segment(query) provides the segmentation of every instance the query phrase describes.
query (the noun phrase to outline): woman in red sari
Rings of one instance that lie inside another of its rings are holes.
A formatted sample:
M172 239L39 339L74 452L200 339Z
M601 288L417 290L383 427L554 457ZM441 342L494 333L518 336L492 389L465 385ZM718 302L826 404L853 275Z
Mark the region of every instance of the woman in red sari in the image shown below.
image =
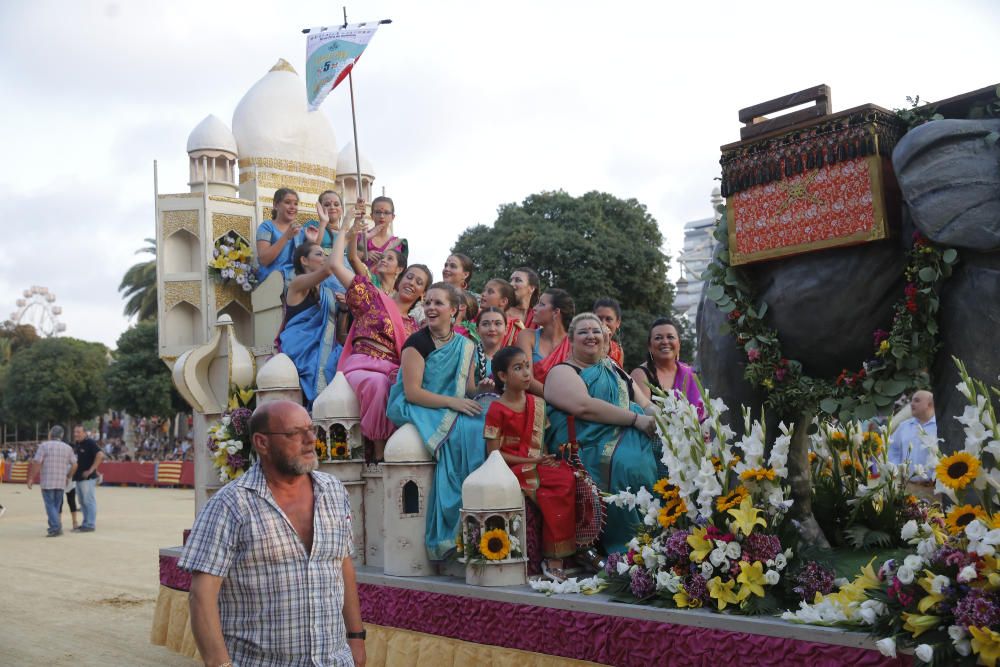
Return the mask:
M567 359L570 354L570 342L567 336L568 327L575 314L575 303L567 291L556 288L549 288L539 299L533 310L534 316L533 320L538 329L526 329L518 335L517 346L527 354L532 362L533 379L529 391L538 396L543 396L543 389L546 376L551 368Z
M484 435L488 451L500 450L501 454L519 480L523 493L539 507L542 515L542 539L543 571L558 582L565 579L562 559L576 552L575 529L575 479L573 469L564 461L544 452L543 439L546 420L544 400L527 392L532 376L530 358L518 347L505 347L495 355L492 363L496 386L502 395L489 406L485 420Z
M357 396L360 405L362 434L373 442L375 463L382 460L386 441L397 428L385 413L390 389L398 374L403 347L407 338L419 328L409 312L433 280L431 274L425 265L411 265L397 279L395 292L391 297L375 286L366 274L357 273L340 262L332 262L330 266L337 279L347 288L346 304L354 319L338 365ZM345 234L337 234L331 256L342 257L347 243L354 243L363 229L362 209L357 209L354 226Z

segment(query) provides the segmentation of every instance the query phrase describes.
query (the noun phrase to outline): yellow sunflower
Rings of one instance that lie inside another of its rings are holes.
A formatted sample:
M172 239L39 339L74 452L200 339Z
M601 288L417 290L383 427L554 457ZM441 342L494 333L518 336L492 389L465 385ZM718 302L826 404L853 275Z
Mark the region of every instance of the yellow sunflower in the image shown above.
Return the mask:
M686 504L683 500L678 498L670 502L659 511L658 516L658 521L663 528L668 528L675 524L679 518L687 512Z
M740 475L740 480L754 480L759 481L764 480L773 481L775 478L775 473L773 469L767 468L752 468L743 471Z
M848 456L843 456L841 462L843 471L848 472L852 471L863 475L865 471L863 466L859 461Z
M672 495L676 495L676 490L669 482L667 478L662 478L656 482L653 487L653 492L665 498L671 497Z
M716 471L722 470L722 460L717 456L712 456L710 459Z
M875 457L880 454L883 448L884 444L883 438L879 433L871 431L866 431L863 435L863 445L869 449Z
M988 515L982 507L977 505L964 505L962 506L956 506L947 513L945 520L949 533L956 535L960 534L969 523L976 519L980 519L984 521L988 521Z
M990 523L990 528L995 529L1000 528L1000 512L994 514L991 518Z
M346 443L338 442L334 443L333 450L333 456L336 458L346 458L348 453Z
M808 460L810 465L811 465L817 460L818 456L815 452L809 450L808 455Z
M724 512L733 507L738 507L749 492L743 485L737 487L734 491L724 496L720 496L716 498L716 507L719 512Z
M314 444L316 453L318 459L323 460L326 458L326 442L320 439L316 439Z
M491 560L501 560L508 557L510 550L510 541L507 533L503 529L498 528L487 531L483 534L480 541L480 551L485 558Z
M935 470L937 478L944 485L952 489L959 490L963 489L978 476L981 463L977 458L964 451L960 451L941 459Z

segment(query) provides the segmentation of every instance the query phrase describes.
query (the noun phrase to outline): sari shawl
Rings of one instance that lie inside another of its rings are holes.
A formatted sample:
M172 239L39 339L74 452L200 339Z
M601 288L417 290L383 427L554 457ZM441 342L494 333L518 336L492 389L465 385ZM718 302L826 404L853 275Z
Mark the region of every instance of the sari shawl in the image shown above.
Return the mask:
M549 354L536 363L533 363L532 368L533 374L535 379L544 384L548 372L555 366L569 358L571 346L568 334L563 339L560 344L553 348ZM536 348L538 340L536 337Z
M603 492L616 493L630 487L634 493L642 486L652 489L657 480L657 463L653 441L636 428L598 423L576 418L575 425L581 461ZM642 408L630 401L625 380L614 371L609 360L605 358L600 362L578 372L590 396L642 415ZM644 521L637 509L619 508L609 504L607 508L607 524L600 539L607 553L624 552L628 541L634 536L634 527ZM548 409L550 424L546 439L548 452L557 454L560 446L568 441L568 414L550 405Z
M514 463L508 464L519 481L523 493L537 505L542 515L542 555L547 558L560 558L576 552L575 525L575 496L576 482L573 468L563 460L557 467L532 463ZM545 402L536 396L527 393L524 411L516 412L498 401L493 402L485 415L484 439L500 440L502 453L522 457L539 457L544 449L543 436L545 429Z
M485 444L482 438L484 415L469 417L446 408L428 408L408 402L403 387L403 379L401 374L391 389L387 410L389 418L398 426L409 422L416 427L425 445L436 461L433 483L427 504L425 543L430 560L442 560L455 548L461 505L461 487L466 477L485 461ZM467 377L472 370L474 343L456 334L449 342L426 357L422 386L425 390L444 396L465 397ZM481 402L489 399L488 395L477 399Z
M510 318L507 322L507 329L502 340L500 347L513 346L517 345L517 339L520 332L524 330L525 326L519 318Z
M341 347L336 338L336 318L337 312L336 293L345 291L339 282L332 276L318 286L319 298L316 305L297 314L287 322L279 335L281 351L290 357L297 369L301 386L307 405L311 404L333 378L336 373L341 353Z

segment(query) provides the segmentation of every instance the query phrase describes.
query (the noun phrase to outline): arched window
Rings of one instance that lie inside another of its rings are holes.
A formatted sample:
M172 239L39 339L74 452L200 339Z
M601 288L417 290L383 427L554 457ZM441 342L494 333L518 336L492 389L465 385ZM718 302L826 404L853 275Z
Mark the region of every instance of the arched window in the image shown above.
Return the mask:
M418 514L420 511L420 497L419 490L415 482L411 480L405 483L402 490L402 514Z

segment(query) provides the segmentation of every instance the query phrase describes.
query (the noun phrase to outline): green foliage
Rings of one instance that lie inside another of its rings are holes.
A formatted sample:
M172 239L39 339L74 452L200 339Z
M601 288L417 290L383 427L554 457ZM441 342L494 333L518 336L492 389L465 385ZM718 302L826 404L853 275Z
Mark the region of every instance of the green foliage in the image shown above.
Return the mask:
M136 263L126 271L118 288L126 302L123 311L127 317L137 316L138 320L155 319L157 314L156 259L157 249L155 239L145 238L147 246L138 250L135 254L146 253L153 255L154 259L148 261Z
M910 106L907 108L898 108L893 110L896 115L907 125L907 131L915 127L934 120L940 120L945 117L938 113L936 107L928 104L921 105L919 95L915 96L907 96L906 101Z
M494 226L477 225L464 231L451 250L474 258L476 269L471 286L474 291L481 291L487 280L496 277L507 279L518 266L529 266L538 271L542 279L542 288L557 287L567 290L574 298L577 312L588 311L596 298L609 295L622 303L623 323L620 334L628 365L637 365L644 358L649 324L658 316L672 314L673 287L667 278L669 259L661 250L663 239L656 222L635 199L624 200L595 191L576 198L560 190L531 195L521 203L501 205Z
M98 415L105 410L107 393L104 377L108 362L108 350L103 344L62 337L42 339L12 355L3 386L3 402L6 415L21 423L42 422L60 423L81 421Z
M126 411L134 415L167 417L179 411L187 411L186 405L173 387L169 370L157 356L157 324L155 320L143 320L121 334L118 340L113 363L107 368L106 375L109 407Z

